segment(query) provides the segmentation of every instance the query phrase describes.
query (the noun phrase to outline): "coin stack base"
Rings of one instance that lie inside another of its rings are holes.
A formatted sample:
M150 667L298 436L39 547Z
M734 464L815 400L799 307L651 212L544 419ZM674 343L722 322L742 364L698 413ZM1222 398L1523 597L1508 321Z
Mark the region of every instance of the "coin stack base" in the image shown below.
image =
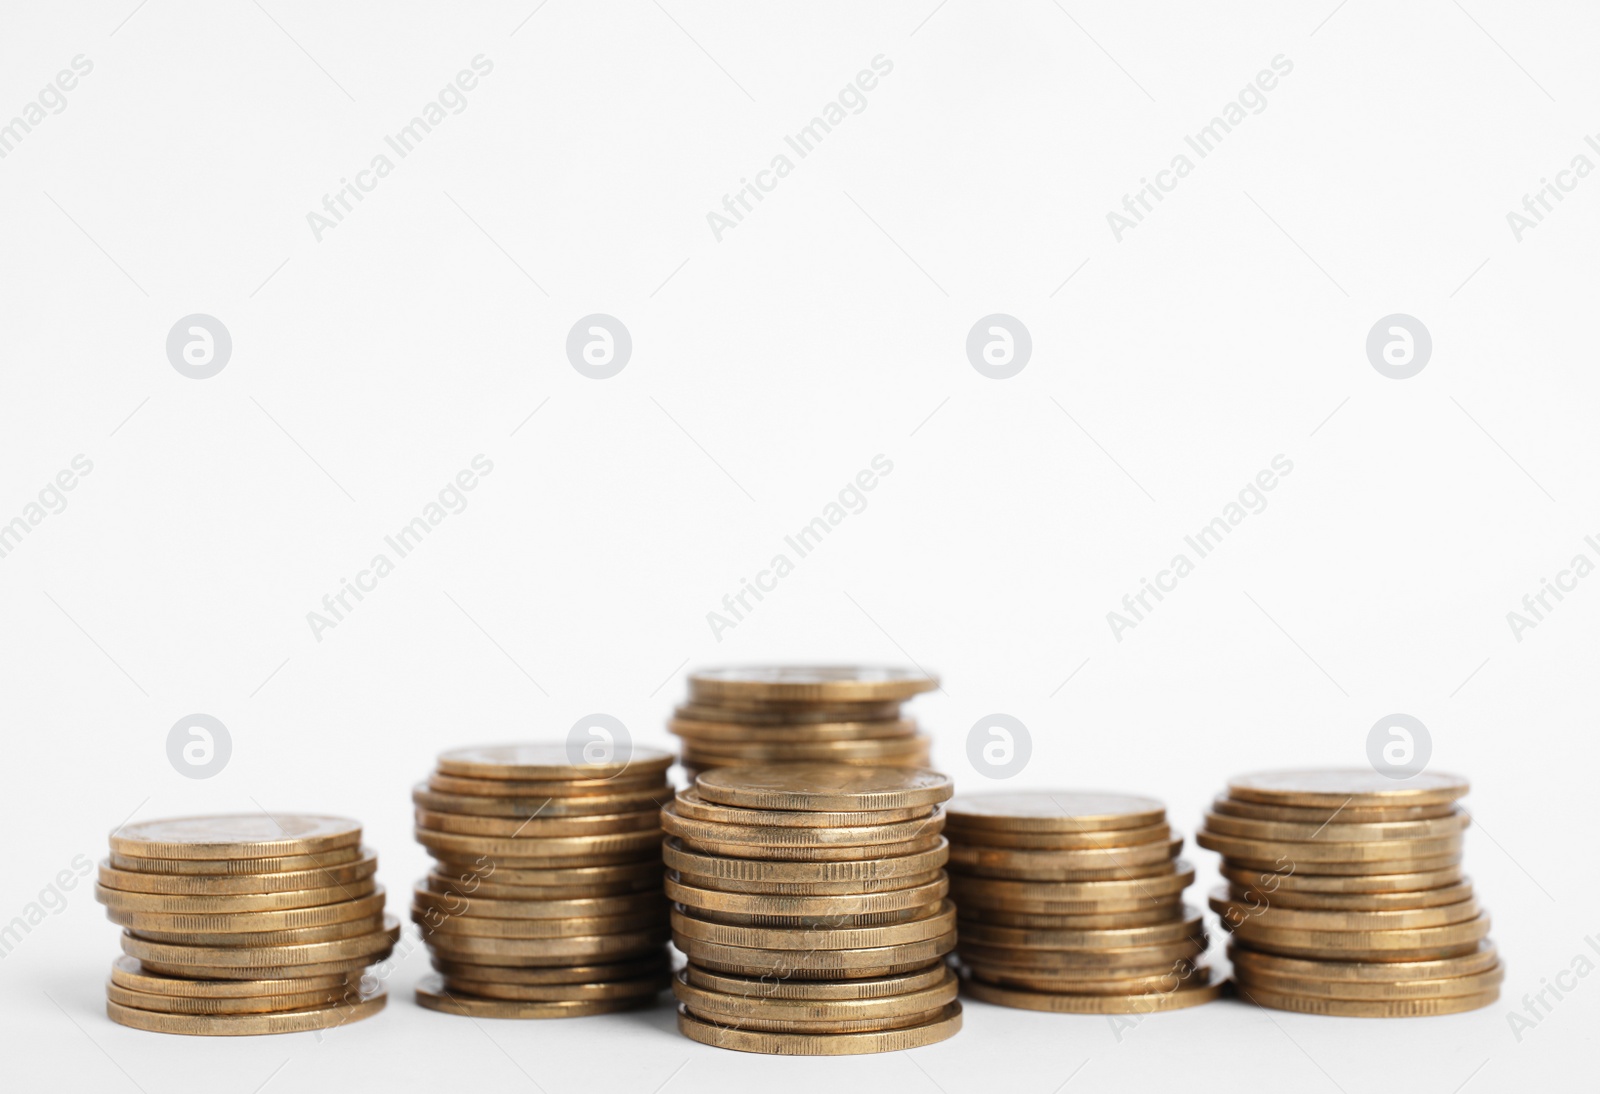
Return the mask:
M689 961L673 981L682 1033L699 1042L740 1051L790 1055L841 1055L893 1051L935 1043L957 1033L962 1023L957 980L941 959L954 943L954 909L948 900L940 803L950 795L949 778L926 770L798 764L710 770L662 812L674 941Z
M388 957L401 932L398 920L384 914L384 891L375 882L376 856L360 844L361 828L352 821L326 816L270 816L265 813L152 821L128 825L112 833L110 857L100 864L96 896L113 922L123 926L122 954L113 965L107 988L107 1014L116 1023L148 1031L200 1035L250 1035L327 1029L372 1015L387 1003L382 986L363 986L363 969Z
M1129 795L1074 791L1033 791L958 796L947 805L951 887L960 914L956 964L963 974L962 990L972 998L1000 1005L1058 1013L1145 1014L1194 1006L1217 998L1222 990L1201 959L1209 943L1198 911L1183 904L1183 890L1194 880L1193 868L1177 858L1183 840L1169 829L1161 802Z
M1456 1013L1488 1006L1497 1000L1504 971L1488 936L1490 921L1461 870L1462 835L1470 818L1454 803L1468 792L1467 780L1428 772L1400 782L1366 769L1267 772L1233 780L1225 797L1216 799L1196 842L1223 855L1224 884L1209 901L1233 937L1228 950L1237 994L1262 1006L1308 1013L1363 1017L1407 1017Z
M691 674L689 702L677 708L668 729L683 740L682 762L691 779L702 770L733 765L808 763L918 767L928 763L930 739L900 709L905 700L939 685L936 678L914 670L852 666L792 666L710 669Z
M672 795L665 775L673 757L663 752L633 748L627 758L602 763L569 756L564 745L526 744L465 748L441 754L431 779L413 789L417 837L436 861L432 871L413 891L412 919L421 927L436 974L419 982L415 999L424 1008L475 1018L562 1018L622 1011L651 1004L669 984L667 904L662 895L660 805Z

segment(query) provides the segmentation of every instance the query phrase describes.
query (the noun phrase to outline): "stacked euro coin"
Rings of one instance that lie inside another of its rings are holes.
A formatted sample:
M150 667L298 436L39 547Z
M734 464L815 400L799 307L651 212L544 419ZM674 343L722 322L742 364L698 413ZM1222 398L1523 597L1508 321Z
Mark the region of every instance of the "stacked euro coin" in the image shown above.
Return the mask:
M420 982L416 1000L426 1008L472 1017L553 1018L607 1013L649 1005L669 984L667 907L662 887L660 806L672 796L666 773L674 757L664 752L636 748L598 761L560 744L517 744L465 748L442 753L429 780L413 789L417 837L435 860L434 868L415 888L411 916L421 929L437 974Z
M1184 841L1168 827L1163 804L1151 798L1103 792L1031 791L962 795L947 804L951 892L960 914L956 963L963 976L963 990L973 998L1008 1006L1063 1013L1139 1014L1178 1009L1213 1000L1222 991L1201 959L1209 944L1199 912L1183 903L1183 890L1195 880L1193 868L1177 857Z
M209 1035L245 1035L326 1029L375 1014L387 1001L381 986L363 986L362 970L388 956L401 931L397 919L384 916L385 891L375 883L376 856L361 844L361 826L341 817L253 814L169 819L126 825L110 834L110 857L100 864L96 894L111 921L122 926L122 955L113 966L107 989L107 1015L119 1024L157 1032Z
M1469 791L1466 779L1427 772L1400 781L1367 769L1265 772L1234 780L1208 813L1197 843L1222 855L1226 885L1212 894L1211 905L1233 937L1228 950L1237 992L1249 1002L1292 1011L1350 1016L1418 1016L1453 1013L1485 1007L1497 1000L1504 970L1488 937L1490 922L1462 871L1462 844L1469 817L1455 802Z
M903 701L938 686L937 678L919 671L871 666L782 666L709 669L691 674L689 701L677 708L668 728L683 740L683 765L691 778L700 771L723 766L797 762L885 766L923 766L929 761L929 737L901 712Z
M689 960L672 985L680 1003L679 1027L689 1038L719 1047L770 1054L839 1055L899 1050L933 1043L952 1036L962 1025L956 980L941 960L954 944L954 910L947 898L942 803L951 793L950 779L930 770L795 764L718 769L704 773L662 813L674 942Z

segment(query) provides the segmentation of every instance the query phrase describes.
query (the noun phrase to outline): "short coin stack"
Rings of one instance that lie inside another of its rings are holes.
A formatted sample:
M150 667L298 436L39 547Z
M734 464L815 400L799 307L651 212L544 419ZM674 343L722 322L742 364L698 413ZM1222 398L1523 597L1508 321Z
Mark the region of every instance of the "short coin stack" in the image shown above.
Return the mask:
M841 1055L913 1048L950 1038L962 1025L956 980L941 960L954 944L954 910L948 899L941 803L952 793L948 777L926 770L800 764L719 769L699 775L695 787L663 810L674 941L689 961L675 981L681 1031L698 1042L744 1051L796 1055Z
M607 762L591 762L555 743L467 747L441 754L431 779L413 789L417 838L435 859L434 869L415 890L411 917L420 926L438 975L425 978L417 987L417 1002L430 1009L473 1017L548 1018L601 1014L649 1005L669 984L667 905L662 893L660 805L672 796L665 774L674 757L665 752L635 748Z
M1347 1016L1416 1016L1454 1013L1487 1006L1497 1000L1504 969L1487 937L1490 923L1462 872L1462 838L1469 816L1454 803L1469 790L1465 779L1427 772L1401 782L1367 769L1268 772L1236 779L1214 805L1196 842L1222 854L1225 885L1210 900L1232 937L1229 949L1237 990L1246 1000L1278 1009Z
M1014 1007L1063 1013L1138 1014L1178 1009L1210 1001L1222 991L1200 959L1209 945L1198 910L1183 904L1183 890L1194 881L1194 869L1177 857L1184 841L1169 828L1161 801L1132 795L1075 791L1032 791L963 795L947 803L951 890L960 914L957 963L964 977L963 990L975 999Z
M938 686L937 678L915 670L855 666L794 666L711 669L691 673L689 702L678 707L668 728L683 740L683 764L691 778L701 770L725 766L794 762L917 767L929 762L929 737L900 711L903 701Z
M326 1029L375 1014L387 1002L382 987L362 988L362 970L388 956L401 931L397 919L384 916L384 890L375 884L376 855L360 845L361 829L355 822L337 817L253 814L157 820L126 825L110 834L110 857L100 863L96 899L106 906L109 920L122 926L122 957L114 964L107 988L107 1016L123 1025L158 1032L209 1035L246 1035Z

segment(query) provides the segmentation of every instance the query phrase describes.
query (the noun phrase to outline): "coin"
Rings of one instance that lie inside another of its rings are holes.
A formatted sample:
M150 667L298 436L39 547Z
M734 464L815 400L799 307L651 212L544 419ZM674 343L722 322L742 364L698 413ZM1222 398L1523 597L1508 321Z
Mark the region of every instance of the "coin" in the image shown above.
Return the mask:
M1180 858L1171 863L1171 873L1151 877L1096 881L1062 882L980 878L957 874L951 879L952 892L959 895L959 907L984 907L1017 912L1065 915L1133 911L1161 904L1175 898L1194 881L1194 868Z
M456 962L445 959L436 954L431 959L432 968L444 975L447 982L459 979L522 986L566 986L660 977L664 983L670 972L670 963L663 949L644 957L601 964L575 964L552 966L499 966Z
M1406 982L1480 975L1500 964L1496 948L1486 942L1480 942L1462 954L1447 958L1421 961L1405 961L1357 962L1294 958L1254 952L1236 944L1229 945L1228 955L1235 969L1295 979L1378 982Z
M958 983L954 974L945 968L940 980L929 986L903 992L863 998L833 999L788 999L737 992L729 993L697 985L690 978L688 970L679 970L672 985L675 997L701 1017L716 1015L732 1020L757 1019L791 1022L811 1022L860 1020L917 1015L942 1008L956 998Z
M441 976L429 976L420 981L415 990L417 1004L427 1009L474 1018L505 1018L530 1019L574 1017L617 1012L647 1005L654 997L653 992L621 997L556 1001L538 1001L480 998L447 990Z
M124 931L121 942L124 953L137 958L148 965L179 966L191 964L209 967L258 967L276 963L288 965L321 963L365 956L389 950L400 937L400 923L394 916L386 916L383 930L354 938L327 942L267 947L192 946L150 942Z
M1479 912L1478 902L1470 897L1450 904L1415 909L1359 910L1298 909L1274 905L1269 901L1258 903L1233 900L1225 887L1212 892L1208 905L1227 924L1239 924L1248 920L1268 928L1347 931L1421 928L1446 925L1474 918Z
M316 888L257 893L191 894L143 893L109 889L97 883L95 892L96 900L114 912L209 915L245 912L288 910L336 903L369 895L376 891L376 883L370 877L359 881Z
M652 997L666 990L670 983L670 976L664 974L633 980L562 984L519 984L446 975L442 980L443 991L483 998L523 1002L576 1002L644 997Z
M1333 894L1413 892L1457 884L1462 881L1464 875L1459 863L1434 870L1390 873L1360 873L1348 876L1302 873L1291 864L1278 869L1261 870L1250 867L1239 867L1225 860L1220 869L1222 876L1233 883L1279 893L1287 892Z
M660 827L669 834L700 844L746 844L762 847L806 848L811 847L859 847L889 844L933 837L941 832L944 826L944 815L937 811L926 817L884 824L868 824L845 826L740 825L713 821L695 820L679 815L676 803L668 803L660 811Z
M989 925L1041 929L1075 930L1098 929L1118 929L1167 922L1181 917L1183 905L1176 899L1133 911L1078 915L1058 915L1000 911L958 903L960 923L964 929L966 924Z
M1259 841L1220 835L1204 829L1196 833L1196 841L1201 847L1221 853L1231 859L1262 861L1286 858L1293 863L1305 865L1308 869L1314 865L1341 863L1397 863L1403 868L1386 872L1402 872L1405 864L1443 856L1459 856L1462 846L1460 835L1430 839L1376 840L1340 843L1316 840L1299 842L1281 841Z
M713 720L675 718L668 723L668 728L673 734L693 743L715 747L718 742L739 742L758 741L770 737L787 741L811 743L913 737L917 732L917 723L912 720L895 718L869 721L797 721L774 724L757 721Z
M999 966L978 965L962 962L961 969L967 978L1000 987L1030 992L1055 993L1070 995L1117 995L1126 996L1164 994L1185 987L1199 987L1213 982L1211 969L1183 959L1155 972L1138 975L1124 975L1128 970L1114 970L1098 975L1079 972L1054 977L1029 969L1009 969Z
M1247 987L1241 985L1238 989L1240 995L1257 1005L1306 1013L1355 1017L1412 1017L1459 1013L1491 1005L1499 999L1499 987L1468 995L1416 999L1358 1000L1324 998L1271 991L1254 985Z
M220 1015L282 1012L338 1004L352 989L346 985L284 994L225 997L189 997L166 994L147 993L126 988L111 981L107 986L107 999L116 1004L145 1011L198 1015Z
M881 844L800 846L789 844L771 844L739 843L701 839L683 839L683 843L692 850L722 857L801 863L864 861L882 857L899 858L934 850L943 845L943 838L936 830L913 839Z
M672 799L672 789L665 785L621 793L565 797L543 797L525 798L446 793L432 790L423 782L412 789L413 804L438 812L490 817L544 818L581 817L654 809Z
M1246 976L1235 975L1236 982L1250 988L1318 998L1391 1000L1444 998L1476 994L1496 988L1504 981L1504 968L1497 965L1481 974L1430 980L1412 980L1389 982L1335 981L1297 979L1252 973Z
M316 869L344 865L372 855L369 849L356 846L349 846L328 851L299 855L259 856L219 859L184 859L122 854L113 849L107 860L112 868L125 871L165 875L224 876L270 874Z
M993 848L957 842L951 845L950 868L991 877L1049 880L1069 871L1087 869L1116 869L1157 863L1176 858L1182 847L1183 837L1177 836L1169 840L1159 840L1125 847L1080 849L1051 851Z
M378 953L307 965L260 966L256 967L207 966L182 963L171 964L144 959L141 963L146 971L167 976L212 980L256 981L267 980L315 978L336 974L358 974L351 979L358 979L361 971L387 957L387 951Z
M277 892L348 884L372 876L376 869L376 857L370 854L366 857L344 865L280 873L215 876L199 875L168 875L116 869L105 859L99 864L98 883L105 889L125 892L179 895L212 895Z
M949 1038L961 1029L962 1014L960 1002L952 1002L934 1019L925 1024L898 1030L827 1034L762 1032L734 1028L701 1019L684 1007L679 1007L679 1029L692 1039L710 1045L742 1051L784 1055L843 1055L895 1051L924 1046Z
M684 967L679 974L693 987L752 1000L796 1000L816 1002L879 999L922 991L944 982L951 974L942 962L935 961L907 972L889 976L831 980L806 980L793 978L755 977L729 975L691 964Z
M1468 918L1436 926L1384 929L1300 929L1265 925L1256 919L1229 925L1234 935L1245 943L1281 952L1311 952L1322 954L1432 949L1477 942L1487 936L1490 925L1488 913L1479 912ZM1407 913L1371 913L1375 915L1398 915Z
M587 836L550 837L531 839L463 835L441 832L419 826L414 829L417 840L429 849L458 855L487 856L498 861L511 860L544 861L554 865L566 860L580 860L604 855L625 856L658 845L661 838L659 830L654 830Z
M853 950L885 947L940 937L952 931L955 923L955 906L948 901L942 901L934 914L908 922L877 927L822 929L800 928L753 928L714 923L680 911L673 911L670 919L675 937L730 946L763 949L799 950Z
M963 922L959 931L963 946L969 943L1023 950L1068 951L1110 950L1179 943L1205 935L1197 909L1185 906L1183 918L1136 927L1075 930L1018 928Z
M689 680L691 694L696 702L716 702L733 699L787 702L829 703L903 700L939 686L938 678L918 670L881 666L820 666L755 666L703 669L691 673Z
M573 817L486 817L437 812L420 808L413 811L417 826L438 832L525 839L530 840L554 836L586 836L659 830L660 824L656 809L628 813Z
M258 813L151 820L124 825L110 835L111 850L118 855L154 858L196 859L225 859L303 855L359 845L361 829L357 823L345 818L303 815L273 816L264 812Z
M522 919L501 919L464 915L453 916L441 914L436 910L412 906L411 917L421 930L425 941L432 942L444 939L475 939L540 940L617 934L622 932L646 930L658 924L663 916L659 908L624 914L578 918Z
M591 780L612 778L625 774L638 776L664 773L676 759L669 753L647 748L625 749L623 754L611 759L573 761L566 743L540 742L477 746L450 750L440 754L437 760L437 771L444 775L466 778L507 780L573 779Z
M1156 799L1119 793L1060 790L1055 791L999 792L960 795L951 800L946 808L952 824L974 830L973 840L980 841L979 832L1041 833L1061 834L1103 832L1148 827L1165 821L1165 807Z
M447 936L436 933L429 939L429 945L435 954L456 962L505 965L594 964L600 959L611 962L639 955L664 944L670 933L663 927L615 934L539 939L517 939L469 936Z
M380 912L363 918L316 926L278 930L242 932L177 932L137 930L131 932L145 941L187 945L212 945L261 947L287 945L334 940L354 937L382 929L383 916Z
M134 1028L155 1032L220 1036L283 1033L328 1029L371 1016L383 1008L387 1000L385 992L379 988L374 991L360 994L334 1004L269 1014L188 1015L159 1013L122 1005L108 999L107 1014L114 1022Z
M686 703L674 709L674 719L693 722L726 723L769 729L774 726L825 724L867 724L900 721L901 700L833 703L760 701L741 701L722 699L715 703Z
M794 950L744 947L675 936L674 941L694 965L746 976L810 979L826 979L883 977L922 968L950 951L955 945L955 931L935 938L870 948Z
M259 995L278 996L310 991L345 988L349 983L349 975L339 973L293 979L212 981L162 975L147 971L136 958L122 953L112 965L111 984L145 994L171 995L189 998L235 998Z
M995 946L962 940L960 957L975 964L988 964L1029 969L1039 973L1063 974L1069 971L1085 972L1101 977L1107 969L1168 969L1174 961L1196 958L1206 951L1207 941L1202 935L1179 942L1117 949L1087 950L1025 950L1004 946Z
M854 896L888 892L925 885L945 876L942 870L933 870L920 874L897 878L849 880L839 882L797 883L770 882L762 880L751 881L711 877L678 871L670 871L667 878L679 884L719 893L778 896Z
M1373 823L1324 822L1320 824L1267 821L1209 813L1205 817L1207 830L1217 834L1253 840L1299 842L1317 840L1334 843L1448 838L1460 834L1468 825L1468 816L1462 812L1435 819Z
M962 990L975 999L1004 1006L1058 1013L1093 1014L1145 1014L1176 1010L1209 1002L1221 996L1223 985L1206 983L1182 986L1174 990L1147 994L1071 994L1056 992L1044 993L997 986L974 978L963 982Z
M107 917L111 922L135 931L202 933L225 933L288 930L319 926L365 918L381 913L386 895L383 886L377 886L368 896L310 907L254 912L188 913L128 912L108 908Z
M875 893L839 896L777 896L762 894L725 893L688 886L669 878L664 882L667 898L694 909L731 912L749 915L802 916L830 916L893 911L920 907L941 901L949 891L948 881L941 873L933 880L921 886Z
M858 811L935 805L951 797L952 785L949 777L926 769L861 768L822 764L795 764L742 767L732 772L722 769L705 772L697 778L695 789L703 800L726 805L760 809L828 811Z
M931 815L935 806L919 806L897 809L845 812L744 809L705 802L692 787L677 792L673 807L675 814L689 820L748 826L807 827L848 827L920 820Z
M1346 769L1318 769L1264 772L1241 777L1229 782L1228 793L1234 799L1272 805L1327 807L1353 806L1358 808L1426 805L1452 802L1468 793L1469 785L1465 779L1440 773L1426 772L1399 781L1372 769Z
M557 799L588 798L600 795L630 794L635 792L667 789L665 773L638 775L620 775L612 778L519 780L460 777L435 772L425 783L431 791L464 796L492 798L529 799L553 798Z
M1075 833L1058 833L987 831L967 828L953 824L946 825L957 833L957 841L988 848L1063 851L1089 849L1110 851L1119 848L1168 840L1171 835L1170 827L1164 823L1129 829Z
M1346 823L1374 823L1434 819L1451 815L1460 808L1452 801L1430 805L1374 807L1278 806L1221 797L1212 802L1212 810L1220 814L1251 819L1319 825L1337 820Z
M1293 890L1249 887L1232 884L1227 889L1228 899L1254 906L1268 905L1285 908L1332 911L1377 911L1436 907L1455 903L1472 898L1473 889L1469 880L1458 883L1424 890L1371 893L1318 893Z
M940 835L928 848L909 853L856 860L806 861L759 860L742 857L726 857L686 847L677 839L667 839L663 845L663 860L668 868L707 877L791 883L830 882L872 879L883 880L917 875L940 868L948 857L948 841Z

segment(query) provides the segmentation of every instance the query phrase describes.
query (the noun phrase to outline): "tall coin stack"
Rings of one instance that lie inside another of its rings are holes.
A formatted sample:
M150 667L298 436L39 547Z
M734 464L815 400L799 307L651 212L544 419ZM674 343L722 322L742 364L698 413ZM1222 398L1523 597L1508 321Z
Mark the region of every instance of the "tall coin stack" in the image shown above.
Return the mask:
M1461 868L1463 834L1470 817L1454 803L1469 791L1466 779L1426 772L1400 782L1369 769L1268 772L1236 779L1214 804L1196 841L1222 855L1225 884L1210 900L1232 937L1228 952L1238 993L1259 1005L1302 1012L1350 1016L1416 1016L1455 1013L1487 1006L1497 1000L1504 971L1488 935L1490 924Z
M709 669L690 674L690 699L676 709L668 728L683 740L683 765L691 778L700 771L721 766L798 762L920 767L928 762L930 738L900 711L903 701L938 686L937 678L919 671L858 666L791 666Z
M361 829L356 822L336 817L256 814L154 820L125 826L110 834L110 857L100 863L96 897L112 922L122 925L122 956L114 963L107 989L107 1014L117 1024L158 1032L209 1035L267 1034L325 1029L370 1016L383 1008L387 998L381 987L362 988L362 970L388 956L401 931L397 919L384 916L385 891L375 883L376 855L360 845Z
M660 806L672 796L666 773L674 757L664 752L637 748L606 762L592 762L556 743L469 747L443 753L431 778L414 789L416 836L436 861L431 873L415 890L411 916L421 929L438 975L425 978L417 987L417 1002L430 1009L473 1017L550 1018L608 1013L648 1005L669 985L667 906L662 891Z
M1184 841L1166 823L1164 806L1158 800L1130 795L1077 791L1038 791L961 795L947 804L951 891L960 913L957 963L964 977L963 990L975 999L1007 1006L1064 1013L1138 1014L1179 1009L1212 1000L1222 991L1200 959L1209 944L1198 910L1183 904L1183 890L1195 880L1193 868L1177 857Z
M720 769L704 773L662 813L674 942L689 960L675 981L681 1031L696 1041L742 1051L796 1055L840 1055L898 1050L930 1044L951 1037L962 1025L956 980L941 960L954 944L954 910L948 899L941 803L952 794L949 777L928 770L794 764Z

